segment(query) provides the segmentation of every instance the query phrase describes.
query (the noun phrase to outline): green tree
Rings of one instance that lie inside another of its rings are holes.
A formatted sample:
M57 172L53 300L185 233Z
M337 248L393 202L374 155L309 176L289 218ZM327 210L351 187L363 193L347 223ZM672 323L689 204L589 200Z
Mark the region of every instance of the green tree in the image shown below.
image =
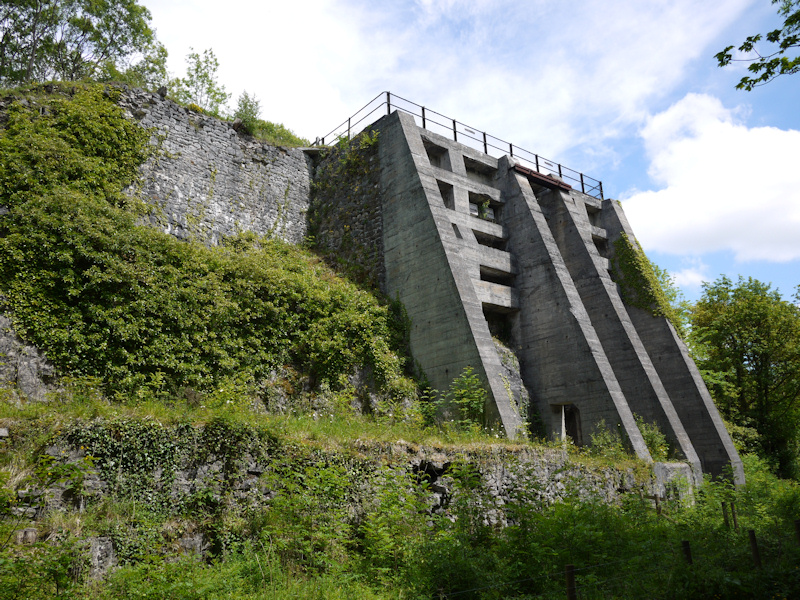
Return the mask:
M735 87L749 91L754 88L768 83L780 75L792 74L800 71L800 55L790 56L790 52L800 48L800 0L772 0L773 4L779 4L778 12L784 19L782 26L766 33L749 36L738 48L747 58L733 58L733 44L715 55L720 68L733 62L748 62L751 75L743 77ZM771 52L763 53L756 47L764 39L771 44Z
M778 291L757 280L740 278L736 285L725 276L713 283L704 285L703 297L695 305L691 331L696 341L698 365L709 372L707 382L723 415L734 424L753 427L759 433L759 441L764 457L770 460L781 476L797 476L800 468L797 456L800 417L800 307L782 299Z
M219 68L219 63L212 49L205 49L201 55L190 48L191 52L187 56L187 73L186 77L174 80L172 93L175 99L186 104L193 103L211 114L218 116L223 112L230 96L226 91L224 86L217 83L217 72Z
M241 120L244 129L248 134L253 135L259 127L260 107L260 103L255 95L249 95L245 90L238 99L236 111L234 113L234 118Z
M163 86L169 86L169 75L167 69L167 61L168 53L166 49L160 42L154 40L143 49L138 61L132 62L127 60L117 64L107 63L97 78L101 81L114 81L128 84L132 86L153 91Z
M0 39L0 84L13 85L30 81L61 80L76 80L96 77L104 70L134 55L154 41L154 33L149 26L151 16L149 11L134 0L18 0L14 2L4 2L0 8L0 25L2 32Z

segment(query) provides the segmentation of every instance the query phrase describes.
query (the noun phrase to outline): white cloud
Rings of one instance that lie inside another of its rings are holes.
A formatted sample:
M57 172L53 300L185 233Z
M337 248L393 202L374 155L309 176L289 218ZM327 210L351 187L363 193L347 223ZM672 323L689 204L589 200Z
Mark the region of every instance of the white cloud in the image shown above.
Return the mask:
M693 290L698 290L704 282L712 281L709 272L709 267L701 260L697 258L690 258L683 262L689 265L671 274L675 284L681 288L689 288Z
M389 90L500 137L555 159L569 148L586 144L597 145L646 118L648 101L668 95L686 76L686 65L708 50L706 46L755 0L728 0L724 12L716 5L687 0L644 2L637 0L533 0L521 4L513 0L402 0L378 2L371 0L308 0L304 2L227 0L223 6L210 0L141 0L153 13L153 23L171 54L171 66L176 75L183 72L183 59L190 45L199 50L212 46L221 62L220 79L236 97L245 88L261 100L264 118L280 121L309 138L324 134L381 91Z
M667 110L651 118L641 132L651 163L649 173L653 180L664 186L661 190L635 193L622 203L643 248L677 255L695 255L717 251L732 251L737 261L758 260L784 262L800 258L800 171L796 167L797 150L800 146L800 131L763 127L749 128L738 121L737 111L725 108L719 100L707 95L689 94Z

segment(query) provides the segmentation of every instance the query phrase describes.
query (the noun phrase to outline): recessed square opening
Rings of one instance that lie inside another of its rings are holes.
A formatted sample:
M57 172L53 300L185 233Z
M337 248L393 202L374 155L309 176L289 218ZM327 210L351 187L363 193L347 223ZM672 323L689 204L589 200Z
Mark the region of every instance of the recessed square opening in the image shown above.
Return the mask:
M492 185L493 180L497 172L496 168L468 157L464 155L464 163L468 179L488 185Z
M513 347L513 327L517 312L513 310L488 304L483 304L482 309L491 335L499 340L505 345L509 347Z
M473 230L477 242L482 245L488 247L503 251L506 251L507 245L507 241L502 238L490 235L480 231Z
M507 286L512 286L514 282L514 274L483 265L480 265L480 280L496 284Z
M501 214L502 204L493 200L490 196L469 191L469 198L470 214L485 220L492 222L499 223Z
M445 207L451 210L455 210L455 204L454 189L453 185L448 184L444 182L437 180L438 187L444 203Z
M447 149L435 144L423 136L422 140L431 165L432 166L450 171L452 170Z
M594 244L598 252L601 256L605 258L609 258L608 248L608 244L607 240L600 239L596 238L593 238Z

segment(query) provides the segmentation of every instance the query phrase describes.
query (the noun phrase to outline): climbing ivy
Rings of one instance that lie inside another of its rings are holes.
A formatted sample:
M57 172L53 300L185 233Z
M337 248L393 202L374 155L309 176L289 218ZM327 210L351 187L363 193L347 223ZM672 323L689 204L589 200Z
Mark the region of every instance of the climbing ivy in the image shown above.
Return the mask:
M676 328L680 329L677 316L657 278L653 266L642 250L623 233L614 243L614 263L616 279L620 286L623 301L628 305L647 311L656 316L662 316L668 318Z

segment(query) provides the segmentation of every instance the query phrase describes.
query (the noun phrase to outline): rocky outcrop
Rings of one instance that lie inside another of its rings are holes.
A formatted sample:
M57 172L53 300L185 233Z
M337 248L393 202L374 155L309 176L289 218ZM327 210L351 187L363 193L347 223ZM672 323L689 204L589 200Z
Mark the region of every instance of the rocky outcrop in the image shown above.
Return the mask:
M37 401L42 401L46 399L48 392L53 391L55 380L55 369L41 353L38 349L23 342L17 335L9 318L0 312L0 390L4 389L16 399L23 399Z

